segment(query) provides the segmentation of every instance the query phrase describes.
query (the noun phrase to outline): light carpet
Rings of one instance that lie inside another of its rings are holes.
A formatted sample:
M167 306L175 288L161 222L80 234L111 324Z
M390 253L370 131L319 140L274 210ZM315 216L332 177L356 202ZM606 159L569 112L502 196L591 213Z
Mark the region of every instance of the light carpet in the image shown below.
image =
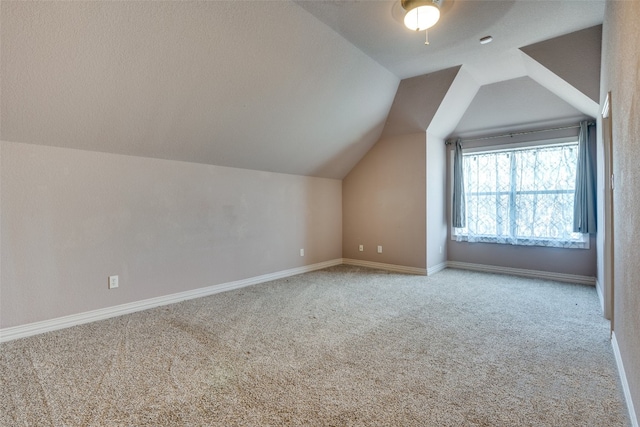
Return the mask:
M629 426L609 338L608 323L603 319L594 287L448 269L430 277L407 275L350 266L338 266L285 279L1 344L0 349L0 426L479 426Z

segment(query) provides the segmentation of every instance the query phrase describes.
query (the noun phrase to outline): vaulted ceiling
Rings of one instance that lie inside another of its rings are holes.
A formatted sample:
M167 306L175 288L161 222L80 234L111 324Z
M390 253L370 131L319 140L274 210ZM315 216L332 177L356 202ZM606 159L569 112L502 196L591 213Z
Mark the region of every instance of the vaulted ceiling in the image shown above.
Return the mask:
M527 76L482 86L464 113L455 130L456 135L464 138L470 136L481 136L488 133L497 134L514 130L514 125L520 126L524 124L531 129L535 129L550 126L561 126L571 122L577 123L580 119L586 118L585 114L561 99L552 92L539 84L529 77ZM491 127L487 128L488 123Z
M541 0L444 0L440 20L429 32L430 46L424 46L424 32L414 33L403 26L404 11L399 1L371 0L357 1L349 0L333 1L299 0L300 5L389 70L402 79L463 64L474 70L474 77L481 85L504 80L504 59L515 49L602 23L605 2L600 0L549 1ZM480 45L479 38L492 35L495 41L486 45Z
M459 66L482 88L456 131L475 132L479 122L488 127L501 127L505 113L478 117L484 104L498 103L507 108L508 100L495 97L519 95L544 105L542 116L552 114L570 117L585 113L571 98L571 89L554 89L553 77L535 77L518 49L532 44L529 54L555 65L559 61L546 57L544 41L602 23L605 1L505 1L445 0L442 20L430 32L430 46L425 46L422 37L402 27L399 1L280 1L144 2L1 2L0 53L0 140L196 162L251 169L342 179L381 136L401 80ZM562 75L574 72L560 65L553 71L585 93L580 77ZM480 46L478 38L492 34L494 43Z

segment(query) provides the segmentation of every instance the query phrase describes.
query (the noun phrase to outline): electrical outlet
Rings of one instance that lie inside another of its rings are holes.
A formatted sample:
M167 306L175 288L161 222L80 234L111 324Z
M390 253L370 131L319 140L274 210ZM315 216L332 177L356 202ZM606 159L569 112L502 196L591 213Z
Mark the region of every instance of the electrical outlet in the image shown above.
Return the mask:
M303 258L304 254L304 249L300 249L300 256L302 256Z
M364 247L361 243L361 245L359 245L359 250L360 252L364 251Z
M382 253L382 247L383 246L379 245L377 247L377 253Z
M117 275L113 276L109 276L108 283L109 289L119 288L119 279Z

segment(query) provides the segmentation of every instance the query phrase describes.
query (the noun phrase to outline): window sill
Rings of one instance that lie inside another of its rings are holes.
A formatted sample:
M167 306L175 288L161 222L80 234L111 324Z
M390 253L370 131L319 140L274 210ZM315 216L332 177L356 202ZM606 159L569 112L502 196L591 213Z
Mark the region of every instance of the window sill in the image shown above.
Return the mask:
M581 241L571 241L547 239L523 239L503 238L492 236L477 236L470 240L468 236L458 235L452 235L452 239L459 242L478 243L488 243L521 246L528 246L547 247L571 249L590 249L590 240L588 235Z

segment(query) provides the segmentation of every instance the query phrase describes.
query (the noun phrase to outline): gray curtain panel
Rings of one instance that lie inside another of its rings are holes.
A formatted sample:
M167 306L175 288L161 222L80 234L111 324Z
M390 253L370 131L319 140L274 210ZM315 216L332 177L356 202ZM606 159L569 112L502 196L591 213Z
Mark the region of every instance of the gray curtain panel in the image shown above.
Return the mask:
M587 121L580 122L579 145L574 204L574 218L573 231L579 233L587 234L596 232L596 179L592 155L593 148L591 142L590 127Z
M455 143L454 160L453 194L452 221L453 227L457 228L461 228L465 227L466 219L466 214L464 185L462 142L459 138Z

